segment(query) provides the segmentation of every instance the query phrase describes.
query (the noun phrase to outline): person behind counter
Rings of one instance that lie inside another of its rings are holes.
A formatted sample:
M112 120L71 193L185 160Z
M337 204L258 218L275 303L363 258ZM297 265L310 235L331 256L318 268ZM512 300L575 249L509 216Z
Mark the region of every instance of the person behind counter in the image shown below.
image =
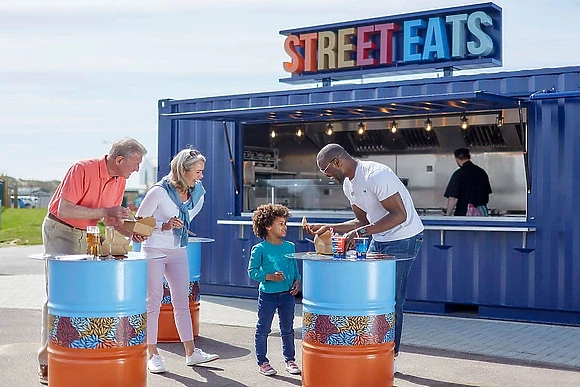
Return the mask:
M190 366L218 359L218 355L206 353L199 348L195 348L189 304L189 271L186 247L188 243L188 229L190 221L199 213L204 204L205 190L201 182L206 159L198 150L184 149L173 158L170 165L171 172L148 190L136 214L142 217L153 216L157 224L151 236L145 240L136 234L132 239L136 242L143 242L142 250L146 257L151 254L161 253L167 256L162 259L148 260L147 331L148 370L153 373L162 373L166 371L157 347L158 322L163 294L163 278L166 278L170 288L175 320L179 336L184 345L186 365Z
M295 301L294 297L299 291L301 278L296 260L287 259L286 254L295 253L295 245L282 239L286 236L287 228L286 221L290 215L287 208L278 204L267 204L259 206L253 215L253 230L256 236L264 240L252 247L248 270L248 275L252 280L260 282L258 301L258 319L255 335L255 347L259 372L263 375L269 376L277 373L275 369L271 366L267 357L267 339L271 329L272 321L277 309L279 318L280 330L286 371L292 374L300 374L301 370L295 362L294 330L293 326L295 307Z
M317 164L322 174L337 181L343 185L343 190L349 201L356 218L339 224L314 224L305 226L304 230L311 235L316 234L320 235L331 228L337 233L346 233L347 245L351 245L355 236L373 236L367 252L389 254L412 259L396 261L395 308L395 340L394 353L395 359L394 372L397 372L396 358L399 352L403 323L403 307L407 292L407 278L413 262L422 244L424 228L408 191L393 171L385 165L371 161L354 160L339 144L328 144L317 154Z
M448 200L447 202L446 215L465 216L488 216L487 205L489 201L489 196L492 192L489 178L485 170L471 162L470 150L466 148L458 148L454 153L456 162L460 168L453 173L446 188L444 195Z
M134 139L126 138L113 143L108 154L100 158L79 161L70 167L49 203L47 214L42 225L44 254L83 254L87 253L86 234L86 226L95 226L100 219L104 220L105 225L119 227L119 231L126 235L127 232L120 227L131 211L121 206L127 180L132 173L138 171L143 157L147 152L144 146ZM48 319L47 298L42 306L41 349L38 351L39 383L48 384ZM45 285L48 292L48 274L45 269Z

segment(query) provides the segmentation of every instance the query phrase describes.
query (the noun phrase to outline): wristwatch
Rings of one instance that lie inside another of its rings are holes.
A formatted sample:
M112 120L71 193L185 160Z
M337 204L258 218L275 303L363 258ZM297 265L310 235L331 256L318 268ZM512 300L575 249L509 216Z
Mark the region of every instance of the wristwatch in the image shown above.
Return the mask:
M359 235L364 236L368 233L366 227L364 227L358 230Z

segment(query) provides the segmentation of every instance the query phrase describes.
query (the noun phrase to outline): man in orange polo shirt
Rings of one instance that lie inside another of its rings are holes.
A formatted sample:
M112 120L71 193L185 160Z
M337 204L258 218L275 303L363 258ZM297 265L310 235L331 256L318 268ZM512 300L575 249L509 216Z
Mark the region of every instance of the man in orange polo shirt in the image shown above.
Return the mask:
M68 171L52 197L42 228L44 254L85 254L87 250L86 235L86 227L96 225L101 218L107 226L114 226L122 233L127 234L121 227L123 220L129 218L130 210L121 206L127 180L132 173L138 171L143 157L147 152L144 146L134 139L127 138L114 142L107 156L96 159L83 160L74 164ZM44 384L48 384L48 361L47 300L44 301L42 312L41 347L38 353L39 371L39 381Z

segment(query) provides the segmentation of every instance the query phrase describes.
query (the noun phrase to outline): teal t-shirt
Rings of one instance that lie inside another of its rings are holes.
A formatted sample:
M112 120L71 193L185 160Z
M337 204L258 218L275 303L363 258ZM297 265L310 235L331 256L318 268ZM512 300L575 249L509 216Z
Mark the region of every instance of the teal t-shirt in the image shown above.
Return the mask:
M297 260L288 258L284 255L296 252L294 243L286 241L278 245L270 243L265 240L261 242L252 247L248 270L248 274L251 279L260 282L259 291L267 293L275 293L289 291L295 281L301 279L298 269ZM266 275L275 273L277 271L283 271L286 280L280 282L270 281L266 281Z

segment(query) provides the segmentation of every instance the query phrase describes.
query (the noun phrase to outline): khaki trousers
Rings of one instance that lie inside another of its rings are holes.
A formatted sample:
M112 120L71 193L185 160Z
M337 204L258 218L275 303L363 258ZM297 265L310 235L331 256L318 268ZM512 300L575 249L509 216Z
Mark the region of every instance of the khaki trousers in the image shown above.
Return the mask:
M87 250L86 236L86 232L67 226L48 218L45 218L42 226L42 232L44 251L45 254L85 254ZM41 347L38 352L38 360L39 364L48 364L48 353L47 349L49 332L48 331L48 310L47 306L48 296L48 261L45 261L45 280L46 296L42 306L41 337Z

